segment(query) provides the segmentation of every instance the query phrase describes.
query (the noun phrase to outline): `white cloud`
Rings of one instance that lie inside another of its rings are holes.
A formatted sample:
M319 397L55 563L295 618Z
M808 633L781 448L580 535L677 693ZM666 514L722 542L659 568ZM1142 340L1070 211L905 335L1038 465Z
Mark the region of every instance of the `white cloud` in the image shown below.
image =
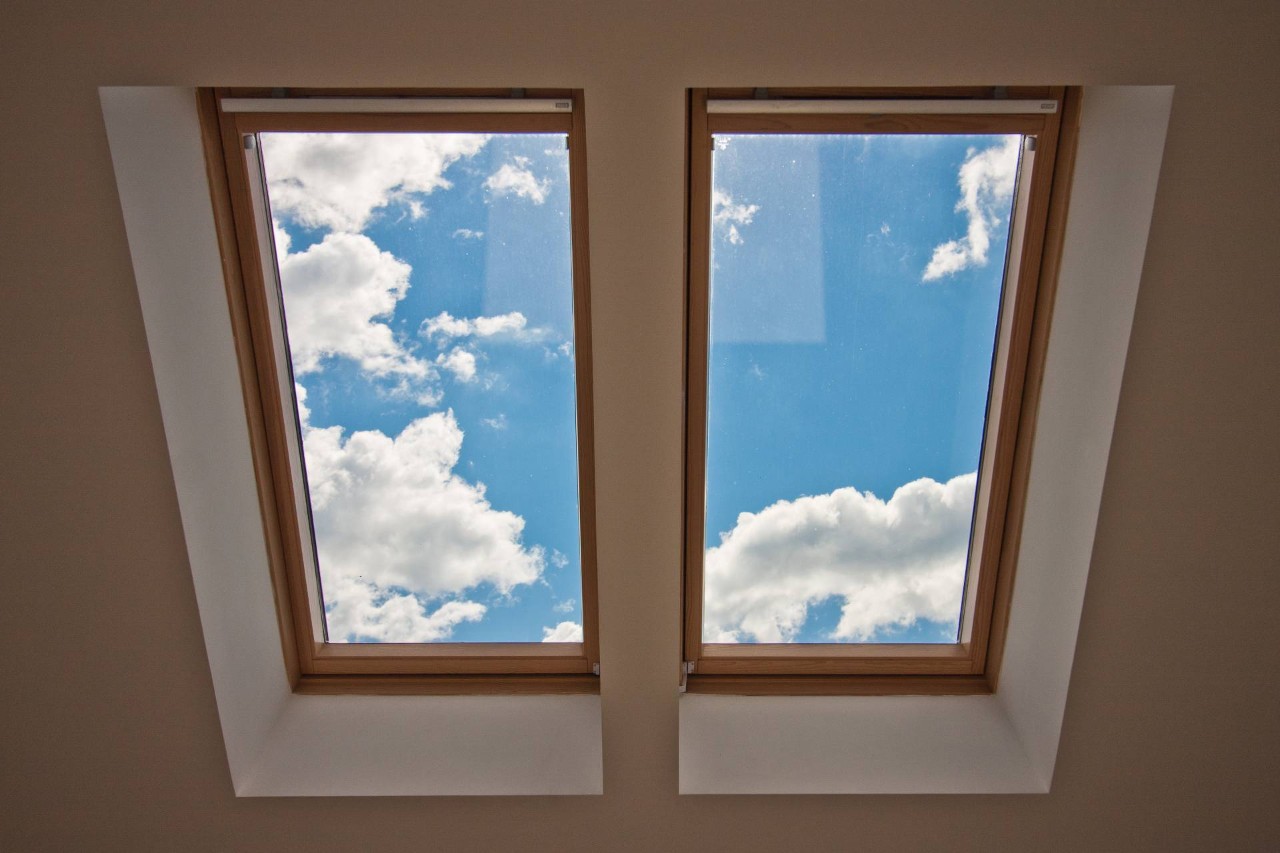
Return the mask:
M528 199L539 205L545 201L550 185L550 180L539 181L527 167L529 162L528 158L516 157L514 165L509 163L503 165L485 181L485 185L496 197L511 194Z
M410 196L452 186L443 174L452 163L479 152L488 138L479 134L345 133L264 133L261 138L272 207L275 214L293 216L304 225L348 232L361 232L374 212L396 201L410 202L410 212L416 220L423 212L420 202L415 210Z
M480 621L488 609L478 602L453 600L445 602L429 613L420 598L408 593L386 593L373 584L347 577L338 577L331 590L326 583L325 598L334 605L326 612L326 623L331 641L340 642L372 641L398 643L415 642L420 643L447 640L458 623Z
M760 209L759 205L738 203L728 194L721 190L713 189L712 196L712 217L713 229L720 229L731 244L739 245L744 242L738 227L751 224L755 215Z
M498 431L502 431L508 429L508 419L504 413L500 413L496 418L485 418L481 419L481 423L487 427Z
M936 247L923 275L923 280L932 281L973 266L981 266L987 263L992 229L999 224L999 215L1011 199L1015 187L1021 136L1008 136L1003 143L980 151L970 149L957 177L962 196L955 209L964 213L968 220L967 235L957 240L951 240Z
M419 331L422 336L442 340L467 337L508 339L525 342L542 340L548 336L547 330L528 327L526 317L519 312L490 316L481 316L469 319L454 317L447 312L443 312L423 322Z
M436 360L436 364L452 373L457 380L466 383L473 381L476 375L476 356L472 352L456 347L447 354L441 353Z
M580 643L583 639L583 630L580 624L569 621L559 622L554 628L546 627L542 628L544 636L542 642L569 642Z
M416 358L403 346L383 319L389 318L408 291L411 267L378 247L364 235L333 233L301 252L291 254L289 237L281 228L274 229L295 373L302 375L318 370L325 356L347 357L357 362L362 370L378 378L395 375L416 380L432 380L436 374L431 365Z
M465 240L470 239L479 239L483 238L485 232L481 231L464 228L459 228L454 231L452 235L455 238L460 238Z
M576 599L568 599L553 605L552 610L559 613L568 613L573 612L576 608Z
M741 513L733 530L723 535L721 544L706 551L704 639L709 642L784 642L792 639L804 624L809 607L833 596L845 599L832 640L866 640L882 629L908 626L918 619L953 622L957 619L965 566L976 476L971 472L941 484L925 477L900 487L887 502L849 487L821 495L778 502L757 513Z
M364 594L350 585L355 581L381 590L402 589L428 599L454 596L482 584L492 584L500 594L508 594L514 587L539 580L546 563L542 547L526 547L521 540L525 522L518 514L493 508L486 498L483 484L468 482L454 473L464 436L451 411L439 412L412 422L394 439L376 431L359 431L346 436L342 427L310 427L305 388L297 387L316 538L325 589Z

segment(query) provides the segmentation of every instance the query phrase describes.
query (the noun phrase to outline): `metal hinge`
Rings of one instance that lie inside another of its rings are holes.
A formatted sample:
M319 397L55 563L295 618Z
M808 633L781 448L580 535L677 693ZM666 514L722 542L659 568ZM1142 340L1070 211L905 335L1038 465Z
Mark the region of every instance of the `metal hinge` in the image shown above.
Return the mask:
M678 692L682 694L686 692L687 688L687 678L694 670L696 664L692 661L686 661L682 663Z
M592 674L599 677L601 668L599 662L592 664Z

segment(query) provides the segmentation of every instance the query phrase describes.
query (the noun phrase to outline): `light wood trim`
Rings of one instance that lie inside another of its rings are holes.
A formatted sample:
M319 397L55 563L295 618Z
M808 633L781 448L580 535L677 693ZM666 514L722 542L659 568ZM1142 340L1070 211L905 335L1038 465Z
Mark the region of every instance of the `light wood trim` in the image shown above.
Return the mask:
M985 678L973 675L862 675L855 677L844 675L724 675L692 674L687 677L686 692L698 694L765 696L770 695L796 696L800 695L829 696L842 695L872 696L891 695L988 695L993 691Z
M693 90L689 96L689 141L687 167L689 177L687 227L689 237L686 276L686 314L684 459L685 463L684 520L683 654L686 661L698 661L702 656L703 588L703 559L705 516L705 485L710 273L711 141L707 123L706 90Z
M769 87L765 90L770 98L785 99L801 99L805 98L822 99L840 98L859 99L898 99L902 100L923 99L998 99L1001 90L993 86L913 87L866 87L828 86L824 87ZM1051 97L1058 87L1040 86L1009 86L1003 88L1003 96L1010 99L1038 99ZM706 90L708 99L719 100L732 100L754 98L756 89L748 87L716 87Z
M701 660L718 659L804 659L827 658L861 659L870 658L924 658L936 660L969 660L972 654L966 644L900 643L871 644L867 643L703 643Z
M970 574L976 571L977 590L970 641L974 650L975 671L984 672L993 616L995 589L999 573L1013 570L1012 563L1002 566L1001 556L1020 421L1025 403L1023 396L1027 372L1031 331L1036 309L1043 249L1048 218L1049 196L1053 183L1061 116L1060 112L1046 117L1046 128L1038 138L1021 258L1017 261L1019 269L1017 291L1011 295L1015 300L1003 388L998 390L1002 397L997 424L986 424L984 442L995 440L990 494L977 496L984 503L984 530L974 532L981 537L976 565L969 565Z
M470 656L496 658L584 658L584 647L582 643L483 642L466 643L328 643L316 644L314 655L337 660L371 658L434 658Z
M294 692L309 695L460 695L499 694L506 695L599 694L599 679L590 675L571 675L373 675L355 676L333 675L309 675L301 677Z
M1021 413L1009 482L1008 501L992 598L984 672L994 692L998 685L1020 546L1031 460L1034 444L1045 360L1056 295L1076 154L1083 93L1079 87L1068 87L1063 93L1057 144L1038 279L1036 302L1027 348L1026 372L1020 403Z
M703 658L695 664L695 672L699 674L752 675L841 675L848 676L871 675L972 675L974 667L969 658L956 659L925 657L882 657L868 656L863 658L817 657L799 657L766 659L744 658Z
M576 380L579 521L580 525L580 563L584 653L590 665L600 662L598 612L598 559L596 529L596 510L592 325L590 294L590 279L588 167L585 119L585 92L575 89L571 94L573 105L569 143L571 226L573 262L574 348Z
M312 656L310 674L327 675L408 675L463 674L526 675L539 674L592 674L592 663L582 656L554 656L531 653L505 656L465 653L449 655L434 654L427 648L422 655L402 654L380 654L372 648L365 656L320 654Z
M572 114L409 114L336 116L328 114L222 113L217 106L220 97L246 96L246 90L200 90L200 100L213 197L248 416L273 585L289 679L298 692L464 693L469 692L595 692L598 679L592 673L599 659L594 501L594 449L584 129L581 91L573 92ZM584 642L579 644L330 644L317 641L323 635L312 616L303 549L312 547L309 531L300 529L287 440L294 404L282 397L269 320L275 284L263 280L260 248L242 136L263 130L545 132L569 134L574 286L575 359L577 372L579 492Z
M946 674L961 675L974 674L971 650L962 644L703 644L703 657L696 663L695 674L706 675L718 674L733 675L765 674L788 675L873 675L877 674L906 675Z
M743 114L711 114L707 120L710 133L766 134L770 133L819 134L1022 134L1033 135L1043 132L1046 120L1057 114L1031 115L1016 114L1010 115L935 114L925 115L896 114L890 115L788 114L753 115Z
M287 677L291 685L296 685L301 674L298 645L290 616L292 609L283 538L278 516L274 510L274 484L267 437L249 322L239 247L216 96L212 90L202 89L197 91L197 103L215 224L245 408L271 581Z
M287 113L331 113L342 114L365 113L419 113L423 114L444 113L568 113L572 103L566 99L495 98L410 98L396 97L268 98L223 98L221 107L224 112Z
M233 333L244 341L239 348L240 357L249 357L255 374L258 398L249 417L261 419L267 468L258 472L259 483L269 483L270 510L279 528L282 549L279 564L272 560L272 576L282 575L288 592L283 601L277 598L281 620L287 624L293 636L300 675L311 673L310 650L317 634L312 623L305 572L303 532L298 525L285 429L284 403L281 399L268 317L271 290L263 279L259 245L244 151L234 117L218 112L223 156L226 164L235 232L239 249L240 283L245 310L242 324L236 326L233 316Z
M271 132L353 132L413 133L436 132L513 133L570 133L573 125L573 116L565 113L525 114L491 113L383 113L244 113L223 114L232 115L238 128L244 133Z
M241 86L221 88L217 90L220 96L226 98L266 98L270 97L305 98L500 98L513 97L514 89L505 87L460 88L454 87L357 87L347 88L325 87L251 87ZM530 88L523 90L523 97L534 99L567 99L573 96L573 90L562 88Z
M794 114L880 115L897 114L925 115L934 113L949 115L1030 115L1056 112L1059 105L1055 99L1006 99L1000 100L952 99L783 99L729 99L708 101L708 113L712 115L721 114L771 115Z
M683 690L686 682L686 658L693 659L687 654L686 643L692 634L688 625L691 596L687 590L690 568L686 557L689 552L687 541L689 520L688 431L688 402L690 391L688 379L689 361L688 353L690 328L689 315L690 285L690 233L692 200L687 195L683 210L683 224L686 237L683 265L684 300L682 305L680 339L683 345L681 351L681 463L683 476L681 496L681 582L678 588L680 637L677 645L676 678L678 689ZM692 188L691 165L692 119L694 90L685 90L684 135L686 142L684 162L684 184L688 194Z
M1057 112L1043 115L874 116L705 114L706 90L690 91L686 365L684 654L696 666L688 688L697 692L739 692L706 678L764 679L772 686L762 692L784 693L814 683L778 681L778 674L831 673L831 679L853 682L883 673L935 679L975 678L987 693L995 686L1006 625L1038 391L1050 308L1070 174L1059 166L1058 139L1070 133L1072 144L1079 111L1079 90L1050 87L1020 91L1013 97L1054 98L1062 105ZM977 495L971 582L975 587L972 642L940 647L944 652L886 646L829 646L820 644L716 646L701 643L705 479L711 134L717 131L751 133L1017 133L1035 137L1037 142L1021 256L1016 261L1018 287L1004 298L1014 300L1007 353L998 353L1006 362L996 424L987 423L985 441L995 441L989 492ZM848 92L838 90L770 90L777 97L840 97ZM743 90L714 90L716 98L749 97ZM912 90L917 97L946 97L946 90ZM1053 201L1063 212L1050 217L1050 189L1059 187ZM856 90L864 96L891 97L885 90Z

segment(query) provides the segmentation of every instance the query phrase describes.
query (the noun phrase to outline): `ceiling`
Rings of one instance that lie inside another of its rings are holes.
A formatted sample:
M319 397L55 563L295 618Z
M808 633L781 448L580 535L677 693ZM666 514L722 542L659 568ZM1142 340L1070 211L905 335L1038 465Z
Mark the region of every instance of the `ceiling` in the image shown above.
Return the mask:
M1280 846L1280 697L1274 651L1280 647L1280 369L1280 115L1270 107L1280 80L1280 5L1254 2L836 2L256 3L11 3L0 18L0 171L0 423L0 635L7 653L0 664L0 848L7 850L404 850L914 850L1273 849ZM683 89L701 85L943 85L971 83L1160 83L1177 87L1112 449L1052 793L1043 796L683 797L677 796L677 701L670 682L677 649L681 407ZM136 291L98 101L98 85L582 86L587 97L597 440L605 793L602 797L235 799L231 788Z

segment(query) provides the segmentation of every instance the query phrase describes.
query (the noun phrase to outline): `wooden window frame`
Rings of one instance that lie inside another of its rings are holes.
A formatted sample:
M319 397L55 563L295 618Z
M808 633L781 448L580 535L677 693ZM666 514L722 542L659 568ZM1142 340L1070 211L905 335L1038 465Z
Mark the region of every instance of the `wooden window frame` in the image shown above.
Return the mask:
M688 182L685 353L686 392L682 652L680 676L688 692L739 694L842 695L984 694L996 691L1014 580L1040 389L1068 202L1080 108L1080 89L1060 87L970 87L961 89L695 89L688 92ZM702 642L710 282L712 134L717 133L1017 133L1037 138L1020 248L1016 261L1011 249L1008 270L1017 270L1014 291L1002 298L965 584L966 623L961 642L950 644L715 644ZM845 101L848 112L787 112L778 101ZM1054 112L1010 112L1011 100L1057 101ZM910 105L945 101L962 112L914 111ZM711 114L708 101L737 101ZM895 101L879 110L865 101Z
M597 693L599 668L593 424L584 99L582 90L300 89L200 89L198 101L209 182L246 411L272 583L287 676L295 692L381 694ZM275 267L264 224L258 221L243 137L265 131L566 133L569 152L583 639L581 643L408 643L350 644L325 642L317 585L306 565L303 549L313 548L309 518L309 497L298 487L289 449L301 459L294 400L281 389L288 368L278 356L281 332L272 330L272 311L278 311L277 281L268 279L264 266ZM281 111L227 111L223 100L279 98ZM536 113L508 107L517 98L570 102L569 110ZM495 110L448 112L468 99L485 99ZM315 112L313 99L330 99L344 111ZM429 109L405 109L411 99L430 99Z

